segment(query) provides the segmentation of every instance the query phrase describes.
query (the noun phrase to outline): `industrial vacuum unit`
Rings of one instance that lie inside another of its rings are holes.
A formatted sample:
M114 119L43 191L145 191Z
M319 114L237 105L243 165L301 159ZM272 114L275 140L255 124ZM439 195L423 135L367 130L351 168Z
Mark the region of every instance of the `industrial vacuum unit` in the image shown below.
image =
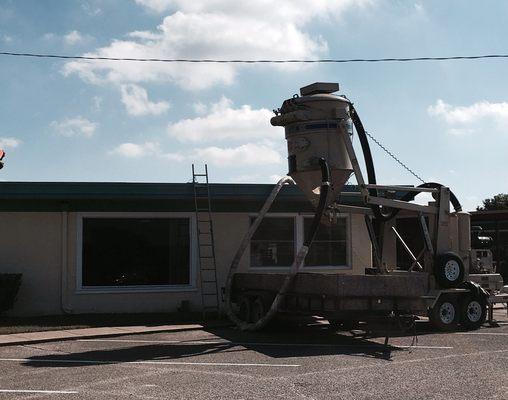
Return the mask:
M478 284L468 279L471 256L469 214L462 211L460 203L448 187L434 183L426 183L417 187L378 185L366 133L352 102L345 97L333 94L339 90L338 83L315 83L300 89L300 94L284 101L271 120L271 125L284 127L288 151L289 174L278 182L246 234L232 262L225 289L226 310L228 315L241 329L254 330L262 328L278 312L325 317L337 328L348 328L359 322L390 321L406 327L418 316L428 315L432 323L440 329L453 330L460 325L467 329L476 329L485 321L489 293ZM282 273L260 272L238 273L237 267L250 240L283 185L294 183L298 186L315 208L314 219L302 246L298 251L288 272ZM314 272L302 271L306 255L320 224L333 224L339 212L363 214L372 247L372 265L365 265L365 272L361 274L345 274L340 271ZM413 254L396 228L396 214L412 215L419 225L425 247L420 254ZM343 206L336 201L345 183L351 175L355 174L365 207ZM393 244L399 242L413 261L405 270L397 269L393 262ZM353 125L356 130L362 149L368 181L365 180L352 144ZM416 195L424 192L432 194L434 201L422 206L411 202Z

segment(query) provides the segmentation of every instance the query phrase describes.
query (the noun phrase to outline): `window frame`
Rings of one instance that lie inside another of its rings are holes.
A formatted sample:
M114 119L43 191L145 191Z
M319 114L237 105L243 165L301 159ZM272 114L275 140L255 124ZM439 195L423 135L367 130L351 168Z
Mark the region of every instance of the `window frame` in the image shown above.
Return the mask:
M174 292L197 291L197 264L198 260L197 253L197 230L195 217L195 213L189 213L179 212L175 213L169 212L79 212L76 216L76 293L107 293ZM82 258L83 246L83 220L86 218L119 218L142 219L146 218L151 219L168 219L187 218L189 221L189 239L190 243L189 248L189 284L179 285L134 285L112 286L83 286L82 278L83 268Z
M351 220L350 215L345 213L339 213L336 218L346 219L345 223L346 233L345 237L346 245L345 243L346 255L345 260L347 264L339 265L304 265L303 269L308 271L323 270L351 270L352 268L351 255L352 251L351 246L352 246L351 239L351 225L350 227ZM300 226L301 230L301 244L302 246L305 239L304 224L304 218L312 218L314 214L300 214L301 220Z
M294 240L293 251L295 257L296 253L299 247L298 240L298 224L297 219L298 215L295 213L267 213L263 219L272 218L293 218L294 226L293 225L294 230L293 234ZM249 241L248 251L249 269L253 271L260 271L258 272L274 270L278 271L283 270L289 270L291 266L252 266L250 262L251 258L251 245L252 237ZM256 218L259 214L248 214L249 222L249 228L251 225L251 219Z
M350 214L346 213L339 213L336 217L346 219L346 265L328 265L310 266L304 265L302 271L315 272L322 270L353 270L352 262L351 219ZM274 218L278 217L283 218L291 217L294 218L295 239L294 242L294 255L296 256L298 251L304 243L304 218L313 217L314 214L306 213L275 213L267 213L264 218ZM290 270L290 266L252 266L250 263L251 256L250 252L251 248L249 240L248 253L248 268L249 272L284 272ZM249 213L249 227L251 222L251 218L255 218L260 214L254 213Z

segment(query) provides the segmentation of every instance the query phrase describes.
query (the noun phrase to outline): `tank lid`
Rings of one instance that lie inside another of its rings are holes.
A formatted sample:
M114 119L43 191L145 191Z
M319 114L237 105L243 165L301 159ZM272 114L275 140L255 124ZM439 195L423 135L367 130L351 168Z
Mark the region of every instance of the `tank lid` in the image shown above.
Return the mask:
M316 94L330 94L339 91L339 83L319 82L314 83L300 88L300 95L304 96Z

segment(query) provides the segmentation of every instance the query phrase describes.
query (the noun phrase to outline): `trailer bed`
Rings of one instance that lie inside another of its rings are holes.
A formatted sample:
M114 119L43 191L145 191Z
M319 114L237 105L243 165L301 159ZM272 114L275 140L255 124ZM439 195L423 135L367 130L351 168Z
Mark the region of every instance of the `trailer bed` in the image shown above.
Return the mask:
M429 275L425 273L398 273L383 275L354 275L323 273L314 273L306 272L295 275L292 291L303 294L314 294L343 297L405 297L414 298L426 295L429 290ZM286 274L282 273L235 273L233 286L235 290L264 290L277 292L281 286Z
M395 273L384 275L351 275L331 273L319 273L305 272L296 274L291 288L285 296L278 311L287 312L309 313L326 316L331 314L349 312L389 312L395 310L403 310L409 312L425 311L427 306L425 299L429 292L429 275L425 273ZM235 273L233 283L234 298L238 300L242 296L262 296L269 305L282 285L287 274L281 273Z

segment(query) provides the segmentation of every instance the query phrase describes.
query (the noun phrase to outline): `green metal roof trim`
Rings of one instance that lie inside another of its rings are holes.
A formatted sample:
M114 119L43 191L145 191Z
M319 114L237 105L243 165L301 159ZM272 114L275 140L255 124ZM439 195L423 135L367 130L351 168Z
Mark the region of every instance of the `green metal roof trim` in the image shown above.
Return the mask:
M63 210L76 211L192 211L194 206L193 198L194 194L192 183L129 183L107 182L0 182L0 211L59 211ZM239 184L211 183L212 211L223 212L247 211L252 212L258 211L273 188L272 184ZM311 211L312 207L297 186L292 185L284 186L272 208L275 211ZM361 197L356 186L346 186L340 196L340 204L361 205Z

